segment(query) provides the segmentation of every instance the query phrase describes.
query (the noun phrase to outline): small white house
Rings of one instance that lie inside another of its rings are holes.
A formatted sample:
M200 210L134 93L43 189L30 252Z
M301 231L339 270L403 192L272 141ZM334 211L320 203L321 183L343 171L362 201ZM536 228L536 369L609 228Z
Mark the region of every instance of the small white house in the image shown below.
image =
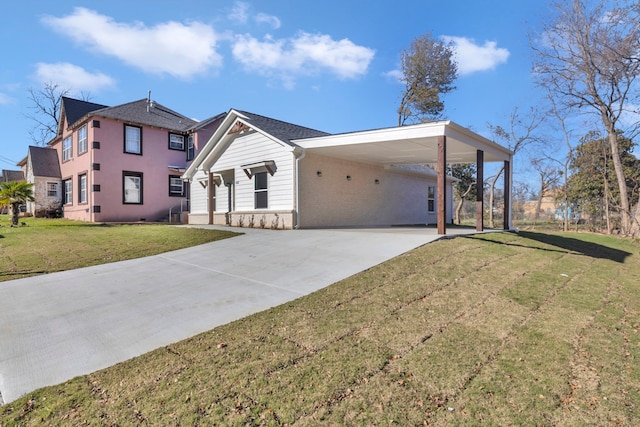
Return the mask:
M483 144L497 145L450 122L442 122L333 135L250 113L232 109L183 175L183 179L191 182L191 207L189 218L190 224L224 224L243 227L282 228L347 227L434 224L452 219L452 178L443 176L439 185L437 170L424 165L437 163L437 138L444 129L452 129L464 136L475 138ZM453 148L462 147L460 138L453 138ZM503 149L508 159L510 151Z

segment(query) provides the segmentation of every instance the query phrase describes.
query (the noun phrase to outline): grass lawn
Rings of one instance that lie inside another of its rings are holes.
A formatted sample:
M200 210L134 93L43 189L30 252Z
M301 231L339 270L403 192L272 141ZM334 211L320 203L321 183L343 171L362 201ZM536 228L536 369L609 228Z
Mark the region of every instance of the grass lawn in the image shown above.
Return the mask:
M119 225L105 225L55 219L20 218L25 225L11 229L9 215L0 215L0 281L4 281L42 274L146 256L197 245L233 236L232 232L201 229L179 228L161 224Z
M617 238L587 234L521 233L494 233L436 241L300 299L229 324L90 375L78 377L60 385L41 389L0 408L0 426L82 425L376 425L552 425L571 426L640 425L640 263L637 244Z

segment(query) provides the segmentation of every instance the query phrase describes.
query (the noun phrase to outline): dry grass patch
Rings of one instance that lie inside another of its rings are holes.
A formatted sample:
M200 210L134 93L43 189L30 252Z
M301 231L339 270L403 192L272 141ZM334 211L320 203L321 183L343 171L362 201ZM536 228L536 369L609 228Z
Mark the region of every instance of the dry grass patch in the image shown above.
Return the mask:
M0 425L136 425L388 425L636 425L640 424L640 272L637 244L617 238L582 234L547 234L526 232L520 234L496 233L440 241L420 248L308 296L224 326L94 374L34 392L0 409Z

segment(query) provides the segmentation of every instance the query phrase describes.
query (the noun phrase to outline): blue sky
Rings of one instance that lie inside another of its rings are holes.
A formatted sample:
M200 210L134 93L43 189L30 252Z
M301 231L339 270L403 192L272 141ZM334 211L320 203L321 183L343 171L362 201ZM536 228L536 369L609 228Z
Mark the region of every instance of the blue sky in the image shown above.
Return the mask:
M488 136L486 123L507 125L510 112L517 106L523 109L535 102L536 92L531 79L531 50L527 39L549 12L546 0L439 0L375 1L353 0L310 2L296 0L244 1L189 0L179 1L158 0L62 1L38 0L15 2L0 15L0 124L4 132L0 148L0 168L12 169L26 154L32 122L24 117L29 113L28 89L39 89L47 81L69 89L73 95L89 94L92 102L113 106L146 97L149 89L154 100L185 115L199 120L235 108L334 133L386 127L397 125L397 109L402 87L393 76L398 68L400 52L417 36L428 33L455 43L460 76L456 82L457 89L445 97L445 117Z

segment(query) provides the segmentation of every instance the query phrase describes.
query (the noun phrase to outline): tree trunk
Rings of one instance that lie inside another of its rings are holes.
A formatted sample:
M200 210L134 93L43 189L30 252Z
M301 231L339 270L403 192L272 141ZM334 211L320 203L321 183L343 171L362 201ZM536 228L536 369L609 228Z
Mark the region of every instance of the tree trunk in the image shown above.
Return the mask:
M17 226L19 221L19 209L20 203L18 202L12 202L11 205L11 225L13 226Z
M462 209L464 201L464 198L461 198L455 210L454 222L456 225L460 225L460 213Z
M621 229L621 233L626 236L631 235L631 216L627 186L619 150L617 138L613 123L609 122L608 131L608 139L611 151L611 155L618 184L620 197Z
M500 169L496 175L492 180L490 184L489 191L489 228L494 228L494 219L493 212L494 202L495 186L497 181L504 170L504 164Z

